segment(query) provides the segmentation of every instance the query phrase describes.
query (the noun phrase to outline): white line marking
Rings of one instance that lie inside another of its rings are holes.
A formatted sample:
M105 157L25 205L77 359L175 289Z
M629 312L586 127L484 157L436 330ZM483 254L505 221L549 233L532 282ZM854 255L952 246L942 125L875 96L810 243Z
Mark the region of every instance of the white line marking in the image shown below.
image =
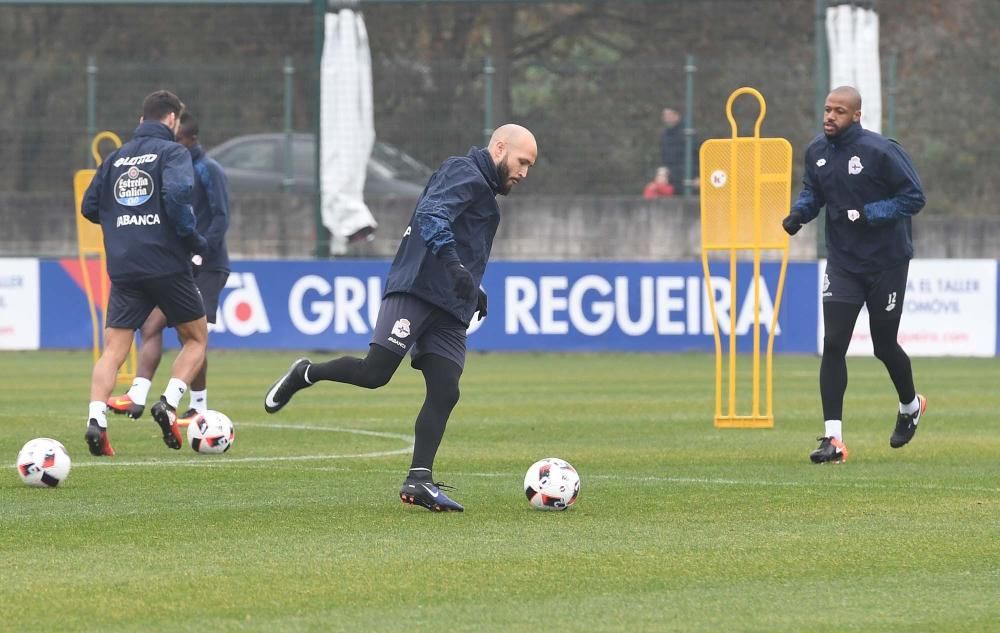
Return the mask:
M1000 487L924 484L900 484L894 481L878 482L833 482L825 481L801 482L756 480L752 479L743 480L716 478L631 476L591 474L586 474L581 476L585 481L596 480L625 482L677 484L684 485L773 487L822 488L832 487L882 490L891 489L902 491L923 490L1000 493ZM497 478L520 479L520 475L513 473L459 472L449 473L449 480L461 477ZM381 474L393 474L398 471L365 469L354 472ZM309 469L320 469L324 467L312 467Z
M288 456L228 457L205 456L195 459L173 460L125 461L110 460L73 463L73 467L108 466L191 466L216 467L236 463L258 463L296 461L316 461L389 456L410 453L413 448L413 438L409 435L349 428L309 425L245 422L237 424L237 429L242 427L336 432L401 440L407 444L401 449L354 454L328 454ZM644 483L655 483L689 485L819 488L894 489L901 491L918 490L1000 493L1000 487L972 486L952 486L929 484L868 481L870 482L843 482L819 481L803 482L713 478L637 476L587 474L586 480L626 481ZM455 472L452 477L516 478L514 473ZM397 471L367 469L359 472L393 474ZM312 466L312 470L328 470L332 467Z
M611 475L593 475L592 478L643 482L706 485L780 487L813 487L820 488L833 487L867 489L896 489L901 491L912 490L946 490L959 491L1000 492L1000 488L995 488L979 486L951 486L932 484L885 482L841 482L819 481L808 482L724 479L720 478L655 477L619 477Z
M205 456L193 459L171 460L120 461L115 459L99 461L89 461L74 463L73 467L96 467L123 466L155 467L162 466L224 466L230 464L236 464L296 461L313 461L378 457L407 454L413 450L413 440L411 436L403 434L337 427L328 427L312 425L273 424L245 422L236 424L237 429L246 427L334 432L385 438L404 441L407 445L399 449L349 454L324 454L288 456L222 457Z

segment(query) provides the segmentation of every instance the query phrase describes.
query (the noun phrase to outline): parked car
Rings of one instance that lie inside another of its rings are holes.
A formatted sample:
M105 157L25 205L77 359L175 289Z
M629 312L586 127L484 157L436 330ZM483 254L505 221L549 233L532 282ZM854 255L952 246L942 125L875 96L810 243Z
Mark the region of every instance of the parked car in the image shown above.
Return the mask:
M286 136L283 132L237 136L205 152L220 163L225 171L231 193L285 192L286 164ZM433 170L394 146L376 140L367 167L367 175L364 190L365 197L402 196L415 198L419 196ZM314 134L292 134L291 154L293 181L288 190L300 193L315 193Z

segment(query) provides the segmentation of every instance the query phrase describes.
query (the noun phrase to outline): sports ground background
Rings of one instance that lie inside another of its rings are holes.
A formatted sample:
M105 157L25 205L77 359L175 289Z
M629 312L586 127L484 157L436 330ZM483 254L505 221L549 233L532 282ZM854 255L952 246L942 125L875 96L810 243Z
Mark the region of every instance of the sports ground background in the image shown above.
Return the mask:
M166 450L152 421L110 420L115 459L90 457L82 438L92 364L93 324L76 250L72 175L92 164L91 139L101 129L129 137L143 95L162 87L176 91L200 118L205 147L254 133L316 133L319 93L315 45L324 2L0 2L0 124L6 153L0 176L0 456L9 467L26 440L47 435L65 443L74 462L67 485L51 490L27 489L11 467L0 472L0 631L397 631L762 632L1000 632L1000 485L998 279L996 37L1000 3L989 0L857 0L879 11L884 128L909 151L927 189L928 205L914 221L915 246L900 336L930 408L913 443L898 451L887 446L897 404L884 367L870 355L863 315L854 336L844 426L850 457L843 466L813 466L807 456L822 428L818 389L823 243L814 222L795 239L775 334L774 429L736 430L712 426L715 365L710 305L717 305L720 329L740 332L740 404L746 405L752 273L742 264L735 284L713 263L714 300L706 298L698 247L698 192L647 202L638 195L658 165L662 110L670 106L690 115L693 160L700 140L729 136L723 105L733 89L753 85L768 99L764 135L787 138L794 149L793 194L826 90L823 12L836 0L629 0L602 2L362 2L372 49L376 136L431 166L480 142L492 122L521 121L539 136L540 161L509 201L484 286L490 296L490 316L473 326L462 392L434 467L467 512L442 516L399 504L397 491L412 450L412 427L425 389L420 374L405 367L377 393L329 383L303 392L278 416L263 414L263 391L300 354L320 360L366 348L391 254L413 207L408 199L368 199L380 226L374 241L349 245L349 258L327 259L314 196L297 191L232 192L232 268L210 343L209 403L236 421L235 447L222 457ZM580 500L568 513L532 512L520 488L526 467L546 455L568 459L583 476ZM762 318L776 305L778 266L769 260L761 277ZM737 121L752 124L756 109L738 106ZM153 387L165 385L170 348Z

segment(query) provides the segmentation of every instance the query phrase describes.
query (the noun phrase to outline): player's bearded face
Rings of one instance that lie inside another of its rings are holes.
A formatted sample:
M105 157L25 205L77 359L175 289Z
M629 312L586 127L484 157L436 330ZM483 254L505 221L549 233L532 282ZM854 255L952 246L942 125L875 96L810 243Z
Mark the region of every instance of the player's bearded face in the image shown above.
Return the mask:
M861 113L860 110L855 109L849 99L837 94L831 94L827 99L824 107L823 128L824 134L829 137L837 136L853 123L859 121Z
M509 153L505 152L501 157L497 165L497 169L499 186L499 193L502 195L508 195L516 181L511 176L511 170L509 164Z

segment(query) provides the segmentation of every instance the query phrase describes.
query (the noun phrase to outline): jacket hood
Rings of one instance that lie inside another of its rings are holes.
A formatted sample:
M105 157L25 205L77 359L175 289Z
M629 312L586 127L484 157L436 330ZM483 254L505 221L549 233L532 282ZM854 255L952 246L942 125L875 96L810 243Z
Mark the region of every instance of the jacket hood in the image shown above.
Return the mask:
M169 141L175 141L174 133L166 125L158 121L143 121L135 130L133 137L139 137L141 136L158 138Z
M474 161L495 194L499 193L500 186L497 168L488 150L473 146L466 155Z

